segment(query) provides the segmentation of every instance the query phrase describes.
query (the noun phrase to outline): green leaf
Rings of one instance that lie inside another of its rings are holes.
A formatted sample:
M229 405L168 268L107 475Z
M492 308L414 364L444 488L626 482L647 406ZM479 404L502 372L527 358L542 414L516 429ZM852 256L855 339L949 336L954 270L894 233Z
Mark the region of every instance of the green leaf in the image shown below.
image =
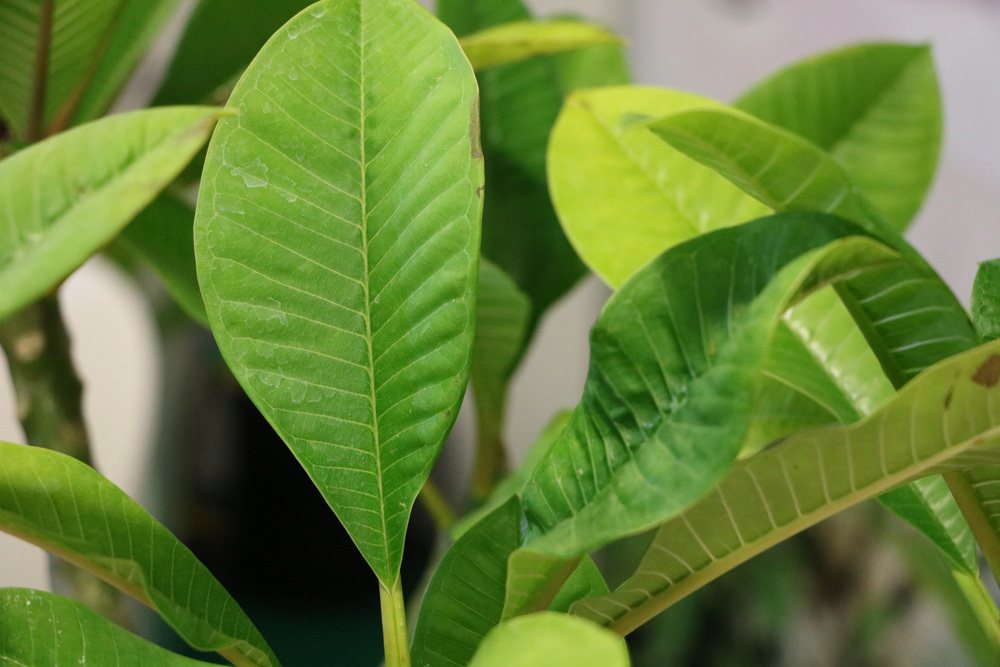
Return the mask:
M198 322L207 325L207 316L197 280L193 242L194 211L180 199L168 194L163 194L152 202L123 232L120 239L127 248L150 264L159 275L170 294L186 313Z
M555 66L560 85L564 93L581 89L608 86L620 86L628 84L631 80L626 50L620 42L555 54L550 59Z
M165 24L177 8L180 0L121 0L121 8L113 24L112 30L101 47L99 60L88 75L78 104L71 121L74 125L94 119L104 114L112 104L138 63L152 43L160 34Z
M705 232L743 222L770 213L770 209L745 194L710 169L700 165L657 138L645 125L649 120L686 109L720 105L698 96L674 91L635 86L583 91L569 96L554 128L548 150L549 179L552 199L566 235L583 261L613 288L620 285L637 270L669 247Z
M54 667L67 664L99 665L103 667L130 667L136 665L155 667L193 667L210 665L172 653L128 632L77 602L40 591L8 588L0 590L0 663L13 666Z
M859 229L838 219L816 214L784 214L702 236L670 250L645 267L611 298L592 331L590 369L582 398L564 432L535 470L523 496L530 536L509 581L507 616L545 603L552 592L548 575L533 576L535 555L542 555L543 565L567 572L562 564L614 540L653 527L695 501L720 479L742 448L753 424L758 383L780 315L798 294L897 260L886 248L867 239L853 238Z
M537 56L601 45L620 42L620 38L601 26L578 21L560 20L543 21L518 21L486 29L463 37L460 42L474 69L481 70Z
M980 263L974 282L971 302L973 322L980 338L984 341L1000 338L1000 258Z
M218 88L233 80L248 65L268 39L287 21L311 4L311 0L271 0L249 4L243 0L200 0L188 22L159 89L153 101L154 105L205 103Z
M0 529L30 542L94 574L157 611L189 645L200 650L218 652L237 665L278 666L278 662L262 637L227 591L180 541L119 489L87 465L65 455L39 448L0 442Z
M940 94L929 47L887 43L874 43L854 46L814 56L775 73L743 95L735 106L761 119L802 136L829 153L844 167L852 182L862 190L897 229L904 229L918 210L932 181L940 150L942 127Z
M463 667L468 664L483 637L500 622L503 609L507 570L507 556L521 544L520 526L521 520L520 504L515 498L511 498L469 529L449 550L439 564L425 594L413 639L412 658L414 667Z
M129 113L95 121L32 146L0 162L0 229L7 239L0 247L0 320L48 292L111 239L169 183L206 141L222 110L202 107L180 107Z
M776 211L812 210L833 213L863 226L869 231L890 242L898 236L886 224L839 164L825 152L798 136L738 111L721 107L677 111L648 124L649 130L680 151L724 176L742 190Z
M480 265L475 334L471 370L471 382L476 408L477 430L477 452L472 487L473 496L481 500L488 496L494 485L497 476L505 470L506 456L503 440L503 431L508 384L515 367L523 352L531 311L530 300L504 272L493 264L484 260Z
M209 149L195 223L196 260L209 321L226 360L244 389L296 455L386 588L396 584L409 513L457 413L465 389L473 337L482 177L473 72L452 33L410 0L332 2L327 0L296 16L267 43L236 86L229 103L239 114L221 122Z
M542 612L507 621L488 634L468 667L549 667L553 665L572 665L576 667L629 667L628 651L623 639L587 621L554 612Z
M569 576L563 586L550 603L548 610L568 613L573 604L584 599L607 594L609 590L607 583L597 566L590 557L581 558L580 564Z
M15 138L23 140L34 138L28 135L42 136L62 107L74 94L75 90L100 53L100 46L107 37L123 0L52 0L53 9L44 93L44 105L38 118L40 125L30 128L37 73L39 40L43 37L42 20L47 1L0 0L0 115L5 118Z
M921 374L875 413L856 425L803 432L738 464L710 494L687 511L660 527L636 573L609 596L587 600L574 607L573 612L603 623L622 633L631 631L669 605L756 554L835 513L907 481L933 473L1000 461L1000 423L993 415L1000 415L1000 389L982 382L981 370L1000 364L1000 343L991 343L942 362Z

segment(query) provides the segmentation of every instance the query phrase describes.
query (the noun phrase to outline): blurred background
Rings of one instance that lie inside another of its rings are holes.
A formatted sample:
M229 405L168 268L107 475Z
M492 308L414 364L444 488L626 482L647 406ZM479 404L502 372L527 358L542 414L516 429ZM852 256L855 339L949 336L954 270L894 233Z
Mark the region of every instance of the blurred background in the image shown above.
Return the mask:
M74 275L60 293L74 340L74 356L86 388L85 407L100 470L179 532L246 606L267 636L285 632L275 649L291 664L311 664L309 650L295 645L325 631L325 644L342 648L343 664L376 664L379 648L375 587L330 514L282 447L267 436L267 428L220 369L207 333L164 321L143 292L107 260L94 260ZM865 39L931 43L941 80L946 120L944 149L935 185L909 237L967 303L977 262L1000 255L1000 85L1000 1L983 0L529 0L538 16L570 11L605 23L627 37L634 81L683 89L727 101L776 68L813 53ZM861 507L745 566L671 610L633 645L636 664L763 665L937 665L990 664L975 647L976 637L963 636L961 612L940 585L942 568L925 544L875 507ZM514 382L506 437L517 460L556 410L575 405L587 370L587 333L608 291L594 278L587 278L548 315ZM148 103L194 2L186 0L119 102L120 110ZM0 534L0 586L47 587L47 564L41 551ZM470 456L455 443L470 442L471 421L462 414L453 441L435 474L446 490L464 489ZM410 536L408 581L416 581L433 544L420 512ZM23 441L7 376L0 373L0 440ZM233 512L258 516L254 525L233 524ZM243 538L258 542L259 554L238 551ZM301 508L294 523L281 521L288 506ZM342 637L329 635L337 619L344 621Z

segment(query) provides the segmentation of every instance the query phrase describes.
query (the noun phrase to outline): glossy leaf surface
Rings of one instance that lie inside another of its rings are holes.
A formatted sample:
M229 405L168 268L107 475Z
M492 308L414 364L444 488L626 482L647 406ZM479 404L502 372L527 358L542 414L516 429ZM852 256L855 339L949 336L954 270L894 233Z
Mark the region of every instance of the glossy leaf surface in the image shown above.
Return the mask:
M507 621L492 631L483 642L480 648L468 667L550 667L554 665L573 665L577 667L628 667L629 661L627 648L622 638L588 621L554 612L542 612Z
M247 392L305 468L384 585L391 586L397 579L409 513L457 412L465 387L472 348L482 186L474 75L453 34L410 0L378 2L325 0L304 11L275 34L238 82L229 104L239 114L221 123L209 149L195 224L196 259L209 320L226 361Z
M535 56L618 42L619 38L601 26L576 21L522 21L504 24L465 36L460 41L474 69L480 70L529 58Z
M53 3L50 31L43 31L44 8L48 3L37 0L1 0L0 5L0 115L5 118L14 136L22 140L44 136L44 131L58 114L99 54L99 48L107 36L123 0L62 0ZM39 40L47 32L49 45L43 97L37 94L35 88L38 81L38 54ZM29 137L33 106L38 96L45 102L37 118L39 122L33 130L36 136Z
M992 343L947 360L920 375L873 415L853 426L805 431L737 465L706 498L659 529L637 572L606 598L596 598L579 604L573 611L603 623L627 633L673 602L763 550L837 512L899 484L934 472L1000 461L1000 424L994 415L1000 414L1000 389L982 379L982 370L1000 363L1000 344Z
M668 248L707 231L730 226L770 213L770 209L739 190L709 168L700 165L657 138L645 125L652 119L691 108L721 106L705 98L676 91L634 86L589 90L569 95L553 131L548 153L550 192L563 229L582 260L613 288L620 285L639 268Z
M206 141L222 111L203 107L179 107L135 112L106 118L58 135L0 161L0 232L5 240L0 247L0 319L8 315L48 292L125 227L177 174Z
M500 622L504 604L508 555L520 545L521 504L515 499L510 499L476 524L451 547L438 566L425 595L413 640L412 659L415 667L463 667L468 664L483 637Z
M942 129L941 98L929 47L887 43L875 43L853 46L812 57L777 72L745 93L734 105L759 118L804 137L828 153L842 165L850 177L898 230L906 227L919 208L932 180L940 150Z
M103 579L157 611L190 645L200 650L217 652L239 665L278 666L278 662L256 628L224 588L181 542L130 498L92 468L72 458L41 448L0 442L0 529L41 547Z
M21 589L0 589L0 664L13 666L52 667L70 664L98 665L104 667L132 667L139 664L148 667L206 667L209 663L192 660L170 652L126 631L77 602L40 591Z

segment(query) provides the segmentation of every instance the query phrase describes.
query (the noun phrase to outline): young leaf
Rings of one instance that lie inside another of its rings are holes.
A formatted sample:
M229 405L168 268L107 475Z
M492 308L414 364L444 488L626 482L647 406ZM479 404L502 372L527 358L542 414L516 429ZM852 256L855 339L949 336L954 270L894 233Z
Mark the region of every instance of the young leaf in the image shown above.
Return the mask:
M983 341L992 340L1000 338L1000 260L995 259L980 263L974 282L971 301L972 319L978 334Z
M409 514L459 408L467 380L473 335L482 179L474 75L453 34L410 0L332 2L327 0L298 15L273 36L244 74L229 101L238 114L221 123L209 149L195 224L196 261L209 320L226 361L248 394L298 458L386 588L396 584Z
M510 620L500 625L488 634L468 667L549 667L553 665L572 665L576 667L629 667L628 651L623 639L587 621L555 612L542 612Z
M463 37L460 42L474 69L481 70L537 56L619 42L620 38L600 26L577 21L558 21L520 21L489 28Z
M917 377L873 415L854 425L803 432L737 465L705 499L659 529L637 572L610 595L582 601L572 611L626 634L674 602L756 554L835 513L905 482L935 472L1000 461L1000 392L995 383L984 382L983 369L1000 364L1000 343L990 343L942 362Z
M157 611L194 649L218 652L237 665L278 666L278 662L261 635L224 588L181 542L130 498L92 468L68 456L40 448L0 442L0 529L30 542L94 574Z
M0 320L52 289L118 233L138 213L165 187L204 144L222 111L194 106L133 112L103 119L60 134L0 161L0 231L6 238L0 249Z
M136 665L155 667L207 667L209 663L194 660L172 653L130 633L92 611L82 604L41 591L9 588L0 590L0 663L13 666L52 667L68 664L99 665L103 667L130 667Z
M812 57L775 73L743 95L734 106L761 119L802 136L830 154L844 167L852 182L861 189L897 229L904 229L918 210L931 183L939 155L942 129L940 94L929 47L891 43L876 43L853 46Z
M188 22L159 89L153 101L154 105L206 103L217 89L234 79L251 61L271 35L296 14L311 4L311 0L271 0L249 4L242 0L200 0Z
M504 272L493 264L484 260L480 264L476 325L471 372L471 382L476 408L477 430L477 451L472 483L472 495L479 501L485 500L492 490L498 476L503 473L506 466L506 455L503 443L503 431L508 382L523 351L532 307L528 298Z
M415 667L463 667L468 664L483 637L500 622L504 604L508 556L521 544L520 530L521 518L520 505L516 498L511 498L467 531L449 550L437 567L424 598L414 636L411 658Z
M0 114L6 121L14 137L23 140L40 138L98 56L101 43L106 37L122 4L120 0L38 0L27 2L16 0L0 0ZM44 50L46 58L38 59L39 50Z
M126 247L151 265L157 272L170 294L186 313L198 322L207 325L207 316L197 280L193 243L194 211L180 199L168 194L162 194L145 209L123 230L120 240Z
M565 233L584 262L612 287L620 286L629 276L664 250L701 233L743 222L769 213L771 209L743 193L720 176L657 139L645 125L648 120L693 107L701 108L716 104L702 97L674 91L634 86L582 91L569 96L553 129L547 153L551 196Z

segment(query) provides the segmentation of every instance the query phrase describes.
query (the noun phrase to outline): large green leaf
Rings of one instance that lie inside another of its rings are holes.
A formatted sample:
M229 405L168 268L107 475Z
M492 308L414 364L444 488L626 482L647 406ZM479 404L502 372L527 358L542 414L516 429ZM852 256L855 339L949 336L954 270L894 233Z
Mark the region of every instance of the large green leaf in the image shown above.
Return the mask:
M508 557L520 544L521 511L519 501L511 498L467 531L449 550L439 564L425 594L413 640L412 659L415 667L463 667L468 664L483 637L500 622L503 611Z
M112 238L168 184L203 145L222 111L203 107L180 107L129 113L102 119L50 138L0 162L0 231L6 237L0 248L0 319L10 314L49 291Z
M155 200L134 219L123 231L120 239L127 248L152 266L162 280L171 295L187 314L200 323L207 324L207 317L197 280L193 242L194 210L183 201L169 194L163 194Z
M762 119L800 135L830 153L897 229L905 228L919 208L931 183L939 155L942 129L940 95L929 47L900 44L875 43L858 45L815 56L775 73L743 95L735 106Z
M759 380L780 315L800 292L899 260L881 245L866 239L846 240L859 229L835 218L820 215L784 214L699 237L664 253L635 276L612 297L592 331L590 369L583 396L564 432L535 470L523 496L530 536L511 574L507 615L546 603L559 577L536 576L532 553L563 574L569 571L562 564L616 539L653 527L699 498L719 480L736 457L750 434Z
M191 646L201 650L219 652L236 665L278 666L278 662L261 635L224 588L182 543L118 488L87 465L67 456L42 448L0 443L0 529L41 547L103 579L157 611Z
M195 224L196 259L209 320L225 358L243 387L301 462L384 585L396 583L409 514L457 412L465 388L473 336L482 180L474 75L453 34L410 0L326 0L297 15L268 42L236 86L229 103L239 114L221 122L209 149Z
M645 125L648 120L690 108L705 108L716 104L707 99L681 92L638 86L605 88L574 93L567 100L553 130L547 153L551 195L565 233L583 261L613 288L621 284L633 273L664 250L701 233L743 222L769 213L771 209L743 193L720 176L657 139Z
M72 117L72 125L91 120L103 114L113 102L147 49L160 34L166 22L177 8L180 0L122 0L122 7L114 22L112 31L100 49L99 61L92 66L92 70L84 81L84 86L80 93L80 98Z
M531 311L530 300L503 271L485 259L480 264L476 325L471 372L471 383L476 407L477 435L476 461L472 483L472 497L480 502L490 494L497 479L506 469L506 454L503 442L503 431L508 384L511 376L524 348Z
M6 121L14 136L22 140L41 137L99 56L100 48L122 7L122 0L0 0L0 114ZM49 39L44 80L44 92L35 91L39 78L39 39ZM38 101L43 101L36 127L30 128L33 106ZM48 30L42 29L47 8L52 9L51 24Z
M572 611L627 633L672 603L754 555L837 512L909 480L933 473L1000 461L1000 388L983 380L983 371L1000 363L1000 343L994 342L954 357L925 371L870 417L852 426L805 431L747 460L740 462L708 496L678 517L665 523L657 532L637 572L610 595L581 602Z
M12 666L53 667L69 664L97 665L101 667L131 667L138 665L153 667L206 667L209 663L197 661L174 654L128 632L92 611L82 604L40 591L21 589L0 589L0 664Z
M549 667L553 665L572 665L576 667L629 667L628 651L623 639L587 621L555 612L542 612L510 620L497 627L484 639L480 648L470 663L468 667Z
M570 20L556 21L519 21L485 29L465 36L460 41L474 69L480 70L537 56L619 42L619 38L601 26Z
M200 0L190 18L154 100L154 105L202 103L208 101L216 89L232 81L251 61L270 36L295 14L311 4L311 0L272 0L248 3L243 0Z

